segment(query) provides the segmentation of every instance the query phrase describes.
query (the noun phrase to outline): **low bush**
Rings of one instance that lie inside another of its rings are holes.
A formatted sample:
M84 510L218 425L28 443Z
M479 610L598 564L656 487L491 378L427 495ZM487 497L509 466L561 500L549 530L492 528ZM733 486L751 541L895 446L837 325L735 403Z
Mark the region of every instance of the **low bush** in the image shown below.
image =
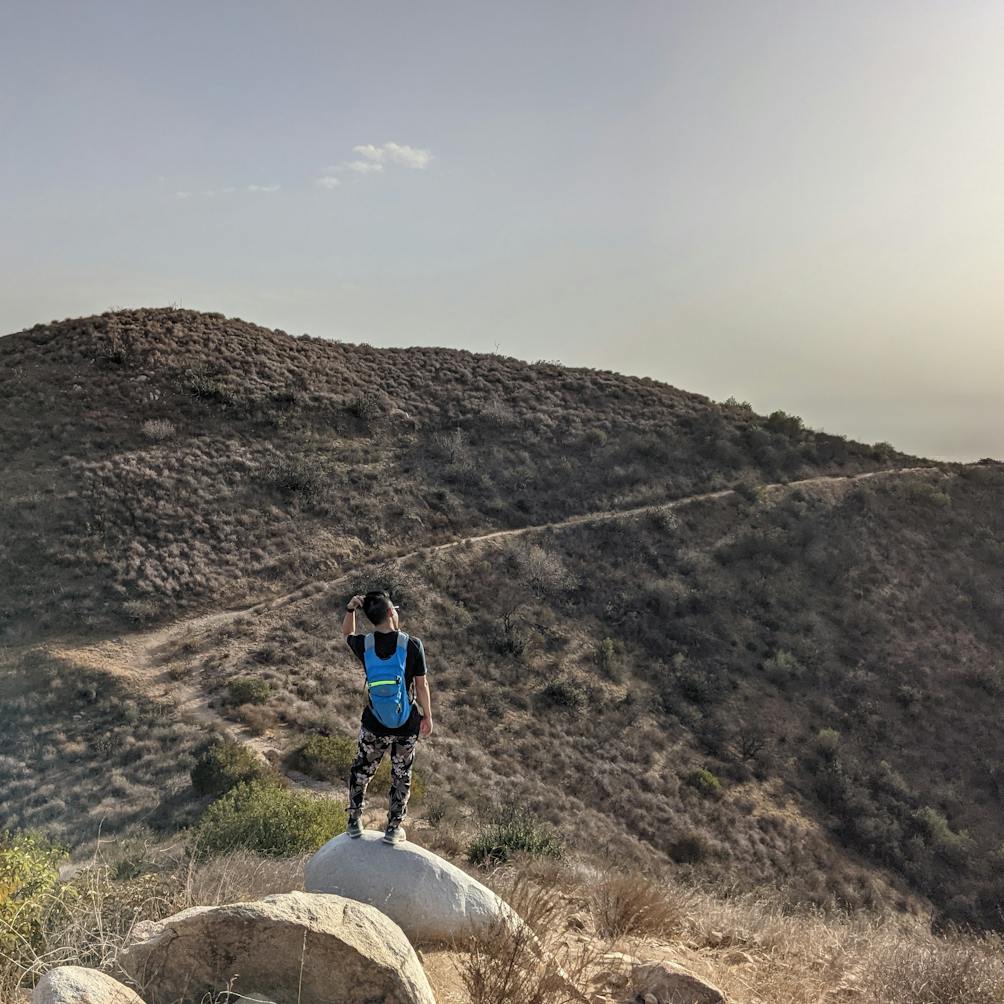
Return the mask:
M704 767L693 771L687 775L686 780L688 784L696 789L703 794L708 795L715 796L720 794L722 787L719 778L712 772Z
M344 831L347 823L346 811L341 805L330 799L298 792L265 782L239 785L209 806L199 822L193 837L191 848L194 857L203 858L240 849L249 850L265 856L286 857L314 851L332 837Z
M695 864L707 858L711 850L710 842L707 837L695 831L683 835L670 842L667 847L667 852L672 860L677 863Z
M0 837L0 953L7 955L28 948L37 952L44 945L46 928L54 911L58 913L62 907L63 891L60 886L58 864L66 855L65 849L51 843L40 834L29 832L12 833L4 832Z
M540 697L546 705L574 712L580 711L587 702L587 696L585 690L579 685L572 681L565 678L559 678L548 683L540 690Z
M547 823L539 819L530 811L520 807L514 806L499 810L490 815L487 822L477 833L468 847L467 856L471 863L484 866L496 865L508 861L513 854L522 853L532 857L559 858L563 853L563 847L556 831Z
M343 735L326 736L318 734L312 736L294 752L290 760L291 767L312 777L331 782L347 782L350 768L356 755L357 745L350 737Z
M670 937L680 933L690 901L671 902L648 877L638 874L613 873L603 877L592 889L591 908L598 935L613 940L630 936Z
M220 796L239 785L257 781L277 780L276 772L250 749L242 743L231 741L216 742L207 748L198 756L190 774L193 788L200 795Z
M596 651L596 661L601 672L610 679L619 680L622 675L617 643L612 637L606 637L598 645Z
M271 685L265 680L259 677L239 677L228 682L228 693L231 701L235 704L252 704L261 705L266 703L271 695L272 691Z

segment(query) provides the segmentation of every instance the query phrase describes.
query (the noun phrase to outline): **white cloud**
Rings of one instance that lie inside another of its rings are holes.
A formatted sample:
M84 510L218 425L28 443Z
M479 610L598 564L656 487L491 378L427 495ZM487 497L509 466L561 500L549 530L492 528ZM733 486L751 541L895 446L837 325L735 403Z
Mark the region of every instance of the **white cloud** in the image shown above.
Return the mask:
M356 160L348 163L344 166L351 171L362 174L373 173L381 173L384 169L383 164L378 162L362 160Z
M337 188L341 185L341 180L337 177L331 174L329 174L317 178L315 184L319 187L330 190Z
M357 153L371 161L381 162L384 157L384 152L382 148L378 148L370 144L366 145L358 145L353 148L353 152Z
M278 184L266 185L257 185L254 184L246 186L246 191L251 192L258 192L269 193L278 191L280 187Z
M182 200L190 198L191 193L186 191L179 191L175 193L175 198Z
M393 163L415 169L425 169L434 157L430 151L393 142L389 142L380 147L370 144L354 146L353 150L367 161L380 166L386 163Z

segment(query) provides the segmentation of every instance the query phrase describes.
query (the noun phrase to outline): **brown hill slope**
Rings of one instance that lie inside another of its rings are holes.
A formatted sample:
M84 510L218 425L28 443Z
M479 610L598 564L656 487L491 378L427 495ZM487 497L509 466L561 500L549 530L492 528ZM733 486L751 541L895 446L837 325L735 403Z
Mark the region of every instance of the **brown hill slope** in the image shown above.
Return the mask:
M0 493L1 563L10 571L0 584L0 638L81 626L95 631L242 599L303 580L330 576L393 542L429 543L498 528L545 522L581 512L643 504L722 487L743 477L768 481L917 463L884 444L871 447L803 429L798 419L777 412L769 419L646 379L443 349L379 349L287 335L217 315L170 309L120 312L56 323L0 338L0 458L6 473Z
M922 892L948 916L995 923L1000 845L1002 575L1001 467L937 464L807 431L788 415L766 419L647 381L438 350L381 351L291 338L213 316L154 310L101 317L0 339L0 350L20 371L21 410L6 399L4 452L20 502L6 504L7 634L13 668L4 678L7 739L0 797L13 825L40 822L57 829L101 810L110 824L186 819L185 759L215 714L282 759L312 730L351 730L358 714L356 672L337 635L343 596L375 582L391 588L431 654L441 729L423 754L435 788L468 805L486 796L522 797L562 826L568 840L753 886L778 885L793 899L863 904L897 887L901 903ZM170 621L189 607L212 608L263 594L280 598L237 613L102 643L123 616ZM229 679L261 676L271 690L264 707L234 707L226 697ZM433 551L435 543L559 520L562 524ZM90 790L107 766L115 775L122 807ZM395 382L393 400L374 412L375 380ZM817 481L755 490L753 479L788 480L796 475ZM87 743L94 720L104 736L100 755ZM867 479L818 475L888 469ZM276 399L290 378L306 385ZM42 377L67 389L48 397ZM662 502L719 492L675 507ZM42 709L30 699L46 683Z

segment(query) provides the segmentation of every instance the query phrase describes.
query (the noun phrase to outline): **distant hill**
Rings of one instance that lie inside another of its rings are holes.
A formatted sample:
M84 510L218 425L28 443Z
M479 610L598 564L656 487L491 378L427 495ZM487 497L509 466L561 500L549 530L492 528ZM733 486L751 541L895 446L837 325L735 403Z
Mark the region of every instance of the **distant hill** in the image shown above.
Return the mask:
M5 646L0 711L10 725L0 757L0 825L38 825L79 838L92 824L178 826L199 806L185 780L192 753L214 728L227 729L282 765L310 732L351 732L358 717L358 678L337 632L343 598L362 587L389 587L429 651L441 732L423 753L431 791L460 809L492 797L520 798L557 823L568 838L636 862L667 861L710 880L779 887L794 900L857 906L882 899L913 909L932 901L942 917L995 925L1004 891L1004 742L999 725L1004 682L1004 470L995 461L960 466L812 430L780 410L768 416L642 378L442 349L376 349L270 331L219 315L167 309L118 312L41 326L0 339L0 520L0 645ZM268 684L264 704L234 704L228 682L250 676Z
M284 334L216 314L163 309L124 311L40 326L0 339L0 458L6 471L0 503L5 530L2 558L14 572L0 584L0 630L34 636L55 626L103 630L127 620L153 620L248 597L339 570L401 541L430 543L487 529L543 522L584 511L659 501L748 479L774 481L826 472L853 472L922 462L883 445L868 446L810 430L779 412L768 418L646 379L445 349L381 349Z

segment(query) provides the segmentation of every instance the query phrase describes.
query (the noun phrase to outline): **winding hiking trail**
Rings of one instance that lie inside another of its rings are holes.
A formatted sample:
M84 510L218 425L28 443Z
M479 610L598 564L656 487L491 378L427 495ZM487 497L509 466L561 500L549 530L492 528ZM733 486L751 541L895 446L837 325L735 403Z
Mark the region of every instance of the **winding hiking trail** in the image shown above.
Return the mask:
M281 745L276 734L254 735L251 730L230 720L209 705L209 696L193 680L172 675L172 663L163 659L179 639L192 636L246 615L279 608L348 582L355 574L355 570L332 579L313 581L242 607L197 615L155 629L96 644L76 647L51 643L44 647L54 657L72 664L104 672L125 682L147 699L175 703L179 715L222 731L251 747L263 759L278 752ZM670 510L736 494L733 487L621 510L603 510L580 514L552 522L502 530L424 546L394 554L374 554L368 561L392 562L458 548L586 524L637 517L654 512ZM836 492L859 480L933 472L948 478L956 476L936 466L883 469L850 475L823 475L797 481L756 485L761 494L773 494L804 486L830 487ZM298 774L293 779L302 786L324 791L332 787Z

